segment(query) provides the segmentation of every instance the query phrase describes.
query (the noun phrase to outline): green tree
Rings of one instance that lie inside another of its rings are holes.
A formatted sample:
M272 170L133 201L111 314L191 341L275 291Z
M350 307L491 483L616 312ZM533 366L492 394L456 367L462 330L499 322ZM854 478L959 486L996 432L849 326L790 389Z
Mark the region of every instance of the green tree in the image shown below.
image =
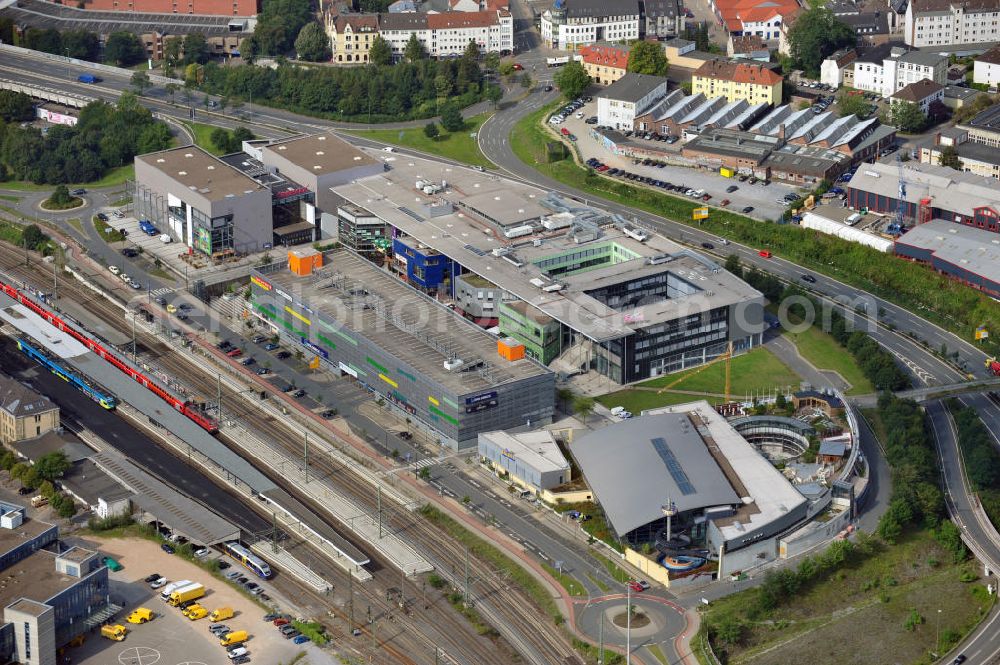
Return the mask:
M19 480L22 476L25 471L29 468L27 464L23 462L17 462L10 468L9 474L12 479Z
M957 148L953 145L943 146L940 152L938 161L939 165L951 168L957 170L963 170L963 166L958 154Z
M404 49L404 57L408 62L413 63L425 59L427 55L423 45L417 37L416 32L410 34L411 35Z
M59 55L63 55L62 37L60 32L53 28L46 29L30 28L25 31L23 38L23 46L29 49Z
M73 198L70 194L67 185L58 185L48 200L50 203L56 206L64 206L68 205L72 202ZM26 245L30 247L34 246L34 243L30 242L26 233L22 238Z
M137 154L145 154L162 150L169 148L172 141L172 137L169 128L165 123L157 122L148 125L143 128L139 134L136 144L136 150Z
M172 68L177 66L182 63L182 51L183 39L180 37L171 37L164 41L163 59L166 66Z
M888 123L895 126L901 131L907 133L917 133L921 131L926 127L928 120L917 104L909 102L896 102L891 104L887 114Z
M303 26L315 20L312 0L268 0L261 4L261 10L258 15L258 21L253 34L249 50L253 57L260 55L283 55L291 49L294 41ZM244 43L245 51L248 45Z
M449 102L441 109L441 125L447 132L456 132L460 131L464 128L465 123L460 110L457 104Z
M17 457L12 451L6 450L0 457L0 468L9 472L13 466L17 463Z
M44 480L53 481L62 477L69 468L71 464L65 453L61 451L57 451L41 456L36 462L34 467L38 472L39 476Z
M659 42L645 41L638 41L632 45L628 56L627 71L634 73L662 76L667 76L668 62L663 48Z
M869 105L862 94L853 94L849 91L844 90L837 94L837 104L838 112L841 117L845 117L851 115L863 115L867 113L869 109Z
M222 152L225 153L231 152L230 133L225 129L217 126L210 134L210 140L213 146Z
M42 480L34 466L30 466L25 469L20 478L22 483L26 487L37 488Z
M590 85L591 79L580 62L572 61L559 69L553 79L556 86L566 99L573 99L579 97L587 88Z
M191 88L197 87L202 82L204 69L199 65L195 63L192 63L185 66L184 71L184 78L185 86Z
M53 496L56 490L52 482L45 480L40 485L38 489L39 493L49 499Z
M106 61L121 67L129 67L146 59L147 54L144 46L136 34L126 31L118 31L110 34L105 44L104 55Z
M69 57L90 61L97 61L100 51L100 44L97 34L85 30L70 30L62 33L62 42L63 54Z
M244 141L254 140L256 137L249 129L243 126L238 126L233 130L232 137L234 142L238 149Z
M58 494L54 496L62 496L63 498L57 510L59 516L65 519L71 519L77 512L76 506L74 501L64 494Z
M511 61L502 61L498 68L498 73L503 77L508 77L512 75L516 71L514 67L514 63Z
M593 397L581 395L573 397L573 409L576 414L580 416L584 424L595 409L596 402Z
M139 70L133 73L131 77L130 82L133 88L139 96L142 96L145 90L152 86L152 85L149 75L144 71Z
M330 41L321 25L314 21L305 25L300 31L294 43L296 53L299 59L315 62L330 60L331 54Z
M388 42L379 35L375 37L369 50L369 62L374 65L384 66L392 63L392 55L391 48Z
M486 99L492 103L495 109L503 96L503 93L500 87L496 85L487 85L485 92Z
M22 233L22 240L26 246L33 249L37 249L49 241L49 237L35 224L31 224L26 227ZM66 185L61 185L56 188L56 192L53 196L58 195L59 201L56 202L64 205L72 202L73 198L69 193Z
M524 73L521 77L520 82L521 87L525 89L529 89L533 85L533 81L531 77L528 73Z
M433 122L429 122L424 126L423 131L424 135L431 140L435 140L439 136L440 132L437 124Z
M205 35L199 32L193 32L186 35L183 39L183 60L184 64L194 63L204 65L209 61L210 51L208 43Z
M741 265L739 256L735 254L727 256L724 266L727 271L738 277L742 278L743 272Z
M492 50L483 57L483 67L487 70L493 73L496 73L500 64L500 54Z
M34 103L30 96L24 93L7 90L0 90L0 119L7 122L16 122L32 120L35 116Z
M179 90L180 86L175 83L167 83L164 88L168 95L172 104L176 93Z
M802 69L809 78L818 78L820 67L824 59L839 48L856 44L857 36L853 29L841 21L828 9L820 5L816 5L799 14L789 31L788 38L790 54L796 68Z

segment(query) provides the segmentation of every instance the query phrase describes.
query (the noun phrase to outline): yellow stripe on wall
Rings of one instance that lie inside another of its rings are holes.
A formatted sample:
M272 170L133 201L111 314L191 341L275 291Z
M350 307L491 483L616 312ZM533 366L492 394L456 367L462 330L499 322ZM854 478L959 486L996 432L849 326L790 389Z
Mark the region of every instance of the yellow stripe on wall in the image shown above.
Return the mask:
M436 406L440 406L440 402L436 398L432 396L428 396L428 401Z
M394 381L383 374L379 372L378 377L393 387L398 389L398 384Z
M289 313L294 317L298 319L307 325L311 325L311 321L290 307L285 305L284 310Z

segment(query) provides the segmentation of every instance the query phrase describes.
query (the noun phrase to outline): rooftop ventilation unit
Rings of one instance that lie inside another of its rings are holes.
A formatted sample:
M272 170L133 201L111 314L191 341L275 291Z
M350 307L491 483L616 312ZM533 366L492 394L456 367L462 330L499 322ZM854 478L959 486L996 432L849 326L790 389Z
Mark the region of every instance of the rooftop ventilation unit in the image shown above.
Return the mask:
M459 358L451 358L444 361L443 366L445 370L450 372L456 370L464 364L463 360Z

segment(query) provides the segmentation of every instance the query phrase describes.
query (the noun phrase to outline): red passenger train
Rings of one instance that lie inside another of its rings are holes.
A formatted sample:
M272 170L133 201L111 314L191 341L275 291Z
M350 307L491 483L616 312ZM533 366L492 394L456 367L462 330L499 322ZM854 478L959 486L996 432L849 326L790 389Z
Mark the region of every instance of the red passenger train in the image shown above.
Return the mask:
M218 430L218 423L213 419L200 412L195 404L189 401L183 401L168 392L153 380L121 359L95 340L79 331L52 312L46 309L15 287L0 280L0 290L10 297L39 315L56 328L70 335L96 354L133 379L210 433L215 434Z

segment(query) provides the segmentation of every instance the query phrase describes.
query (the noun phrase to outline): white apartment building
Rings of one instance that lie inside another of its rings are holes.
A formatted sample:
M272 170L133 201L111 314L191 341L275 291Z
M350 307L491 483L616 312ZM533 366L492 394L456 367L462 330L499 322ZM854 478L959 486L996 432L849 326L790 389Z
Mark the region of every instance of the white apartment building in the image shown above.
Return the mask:
M905 16L904 29L904 42L911 47L942 46L1000 41L1000 0L910 0Z
M633 73L627 73L606 89L597 95L598 107L598 124L611 127L623 131L633 130L636 117L640 115L667 94L668 83L667 78Z
M494 52L504 55L513 52L513 20L511 14L505 10L473 12L454 12L442 14L409 13L383 14L379 16L379 33L389 44L396 59L401 58L411 35L415 34L429 55L436 58L458 56L462 54L470 42L475 42L483 53Z
M638 0L557 0L552 8L542 14L540 25L543 44L552 48L563 50L570 50L598 42L620 43L640 39L640 13Z
M858 57L854 64L854 72L853 87L870 92L875 92L887 98L908 85L926 79L942 85L946 84L948 57L937 54L915 51L904 52L901 47L892 47L887 55L882 48Z
M1000 86L1000 47L996 47L977 57L974 62L973 79L973 83L985 84L993 88Z

